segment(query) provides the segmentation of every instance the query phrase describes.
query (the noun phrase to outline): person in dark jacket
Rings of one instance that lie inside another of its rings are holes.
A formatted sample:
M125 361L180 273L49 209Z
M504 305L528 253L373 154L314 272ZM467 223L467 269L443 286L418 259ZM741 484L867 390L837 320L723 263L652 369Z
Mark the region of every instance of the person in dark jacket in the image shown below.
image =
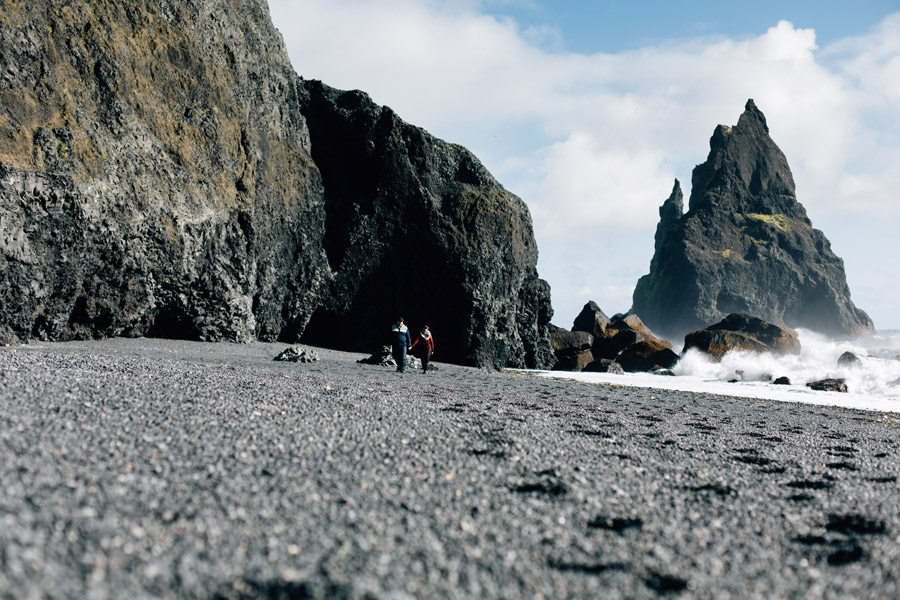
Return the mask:
M420 342L424 345L417 351L422 361L423 373L427 373L429 362L434 350L434 341L428 325L424 325L417 338L413 343L410 349L412 351Z
M397 365L397 372L405 372L407 351L412 348L411 337L408 329L404 323L403 317L399 317L396 322L392 327L392 353Z

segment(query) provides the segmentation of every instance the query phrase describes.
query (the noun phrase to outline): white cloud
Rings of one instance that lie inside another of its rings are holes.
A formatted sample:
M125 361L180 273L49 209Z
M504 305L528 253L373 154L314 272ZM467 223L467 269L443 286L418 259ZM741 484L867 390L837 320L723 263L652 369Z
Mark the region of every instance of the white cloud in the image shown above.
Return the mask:
M700 38L615 54L586 55L549 50L555 31L525 29L513 21L484 15L477 0L459 3L437 0L270 0L271 9L298 73L343 89L364 89L378 102L391 106L404 119L474 151L505 186L522 197L530 206L542 255L541 272L554 289L554 302L560 312L578 309L589 298L561 299L555 290L608 289L631 287L648 268L658 207L669 194L675 176L689 193L691 169L706 158L709 137L718 123L735 124L746 100L751 97L766 115L774 141L784 150L797 182L798 196L816 225L832 237L825 225L844 222L843 216L862 209L880 218L897 218L900 210L892 192L900 187L900 121L900 13L887 18L869 34L818 49L814 32L782 21L760 35L744 39ZM610 281L609 257L585 256L556 249L589 237L617 239L630 235L633 248L615 261L633 261L617 275L631 280ZM604 285L566 281L564 262L543 257L548 254L583 261L580 272L595 272ZM846 258L849 275L856 259ZM865 309L865 298L853 297Z

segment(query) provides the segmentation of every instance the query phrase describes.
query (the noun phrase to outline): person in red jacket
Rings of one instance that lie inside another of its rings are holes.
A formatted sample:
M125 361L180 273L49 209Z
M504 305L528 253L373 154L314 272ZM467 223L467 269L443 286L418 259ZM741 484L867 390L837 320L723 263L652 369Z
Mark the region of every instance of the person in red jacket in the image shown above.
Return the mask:
M429 325L424 325L417 338L413 343L410 349L411 351L415 352L415 348L420 341L423 345L419 350L418 353L422 361L423 373L427 373L429 361L434 351L434 346L433 337L429 329Z

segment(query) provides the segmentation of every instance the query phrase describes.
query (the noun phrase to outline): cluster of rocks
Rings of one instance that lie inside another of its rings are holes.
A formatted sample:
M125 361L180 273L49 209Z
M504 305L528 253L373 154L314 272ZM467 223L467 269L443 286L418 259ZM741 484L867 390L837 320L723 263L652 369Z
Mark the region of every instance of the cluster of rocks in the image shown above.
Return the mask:
M557 328L552 332L551 341L557 360L554 369L563 371L620 373L631 372L653 372L667 375L682 356L673 351L670 342L657 336L634 314L618 314L609 319L596 303L592 301L587 303L574 322L572 330ZM682 355L692 349L702 352L717 362L729 351L740 350L758 353L766 352L781 355L799 354L801 349L797 331L745 314L730 314L719 322L686 335ZM848 392L844 379L828 378L805 384L813 390ZM860 364L860 359L851 352L845 352L837 361L837 366L854 366ZM791 385L789 377L780 377L767 379L777 385ZM732 382L743 381L743 371L737 371Z
M390 346L382 346L374 352L371 356L357 360L356 363L390 367L396 367L397 364L393 356ZM421 360L417 357L411 354L407 354L407 369L418 370L422 368ZM429 363L428 368L429 371L439 371L438 367L433 363Z
M679 357L672 349L671 343L657 336L634 314L618 314L608 318L596 303L592 301L586 304L574 322L571 331L557 327L551 334L551 343L557 359L555 370L623 373L666 370L674 366Z
M319 356L317 352L303 347L288 347L276 356L273 360L278 361L309 363L319 361Z

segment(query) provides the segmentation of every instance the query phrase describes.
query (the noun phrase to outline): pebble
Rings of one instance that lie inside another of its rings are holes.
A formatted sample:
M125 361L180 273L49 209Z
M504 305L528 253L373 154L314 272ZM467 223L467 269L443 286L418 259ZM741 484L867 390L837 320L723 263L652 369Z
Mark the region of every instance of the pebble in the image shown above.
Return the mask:
M363 355L315 349L321 360L309 364L272 361L284 345L207 343L141 339L115 339L95 342L39 343L0 349L0 478L2 488L0 597L187 598L309 597L314 598L742 597L805 597L812 587L828 597L899 597L898 434L891 422L871 413L679 392L584 384L448 365L424 376L356 362Z

